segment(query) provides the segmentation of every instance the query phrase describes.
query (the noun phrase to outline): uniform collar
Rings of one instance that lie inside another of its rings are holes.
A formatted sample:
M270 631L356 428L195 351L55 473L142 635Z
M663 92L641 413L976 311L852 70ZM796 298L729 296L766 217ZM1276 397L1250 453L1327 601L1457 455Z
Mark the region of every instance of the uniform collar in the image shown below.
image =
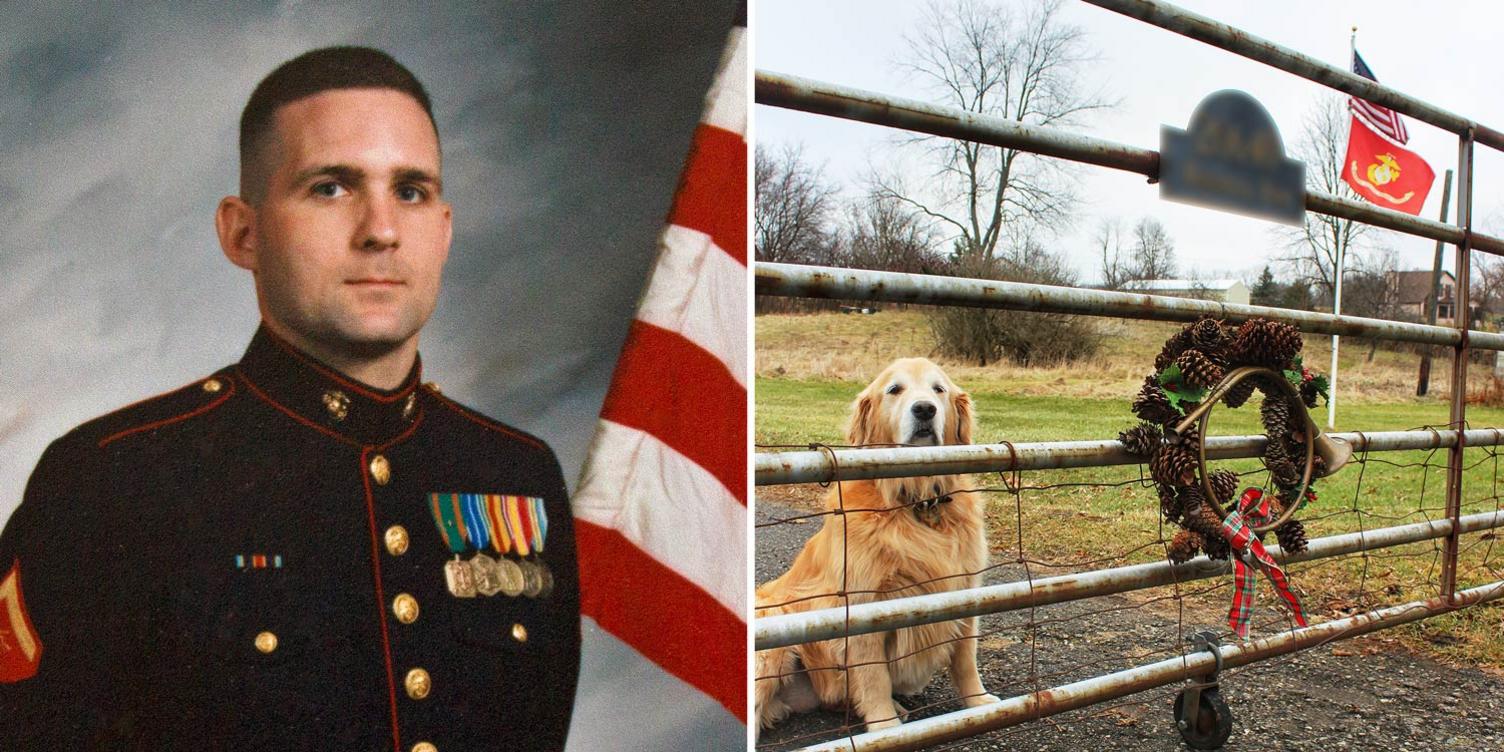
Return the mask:
M416 388L420 382L421 361L416 357L410 372L399 387L393 390L383 390L361 383L320 362L274 334L264 324L259 327L238 366L241 375L250 384L252 391L297 419L362 444L381 444L412 426L421 410Z

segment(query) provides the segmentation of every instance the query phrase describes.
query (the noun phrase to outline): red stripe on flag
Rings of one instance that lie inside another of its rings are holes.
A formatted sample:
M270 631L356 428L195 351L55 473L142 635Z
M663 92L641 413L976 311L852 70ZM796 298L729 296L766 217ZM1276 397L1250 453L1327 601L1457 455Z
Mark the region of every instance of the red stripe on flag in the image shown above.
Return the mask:
M601 418L649 433L714 475L745 507L746 503L746 389L732 377L725 364L681 334L634 319L602 409Z
M699 587L636 547L619 533L576 518L575 532L579 560L583 563L611 562L610 566L580 566L581 611L656 665L715 699L745 724L746 720L746 623Z
M702 124L697 127L687 162L669 219L670 223L708 234L719 248L746 266L746 144L741 135L716 127Z

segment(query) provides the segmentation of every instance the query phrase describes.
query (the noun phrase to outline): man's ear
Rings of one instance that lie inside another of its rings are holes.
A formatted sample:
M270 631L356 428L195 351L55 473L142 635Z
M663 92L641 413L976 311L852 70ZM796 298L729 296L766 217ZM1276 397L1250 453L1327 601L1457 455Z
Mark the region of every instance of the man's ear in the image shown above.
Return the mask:
M257 267L254 226L256 216L254 207L238 196L227 196L221 200L216 210L215 225L222 251L228 260L237 266L255 272Z

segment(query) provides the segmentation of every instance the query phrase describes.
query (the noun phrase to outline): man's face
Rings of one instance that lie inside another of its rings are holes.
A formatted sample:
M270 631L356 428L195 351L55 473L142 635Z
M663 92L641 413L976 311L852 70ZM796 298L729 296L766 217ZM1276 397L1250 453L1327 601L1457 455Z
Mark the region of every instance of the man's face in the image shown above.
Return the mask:
M451 238L451 208L441 197L439 146L434 129L422 107L407 94L387 89L330 90L289 103L275 111L274 134L262 148L268 175L264 198L254 208L254 221L248 240L253 244L255 281L263 317L286 333L315 343L322 349L351 355L384 353L413 340L434 309Z

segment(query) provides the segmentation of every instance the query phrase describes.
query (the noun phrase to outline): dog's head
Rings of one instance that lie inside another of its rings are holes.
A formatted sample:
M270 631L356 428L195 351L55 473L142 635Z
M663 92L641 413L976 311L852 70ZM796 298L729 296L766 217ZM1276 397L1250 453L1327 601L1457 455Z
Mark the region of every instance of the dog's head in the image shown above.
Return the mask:
M954 383L939 366L924 358L903 358L895 361L861 392L854 404L847 435L848 443L855 445L880 444L935 445L948 444L970 444L973 430L972 406L969 396Z

